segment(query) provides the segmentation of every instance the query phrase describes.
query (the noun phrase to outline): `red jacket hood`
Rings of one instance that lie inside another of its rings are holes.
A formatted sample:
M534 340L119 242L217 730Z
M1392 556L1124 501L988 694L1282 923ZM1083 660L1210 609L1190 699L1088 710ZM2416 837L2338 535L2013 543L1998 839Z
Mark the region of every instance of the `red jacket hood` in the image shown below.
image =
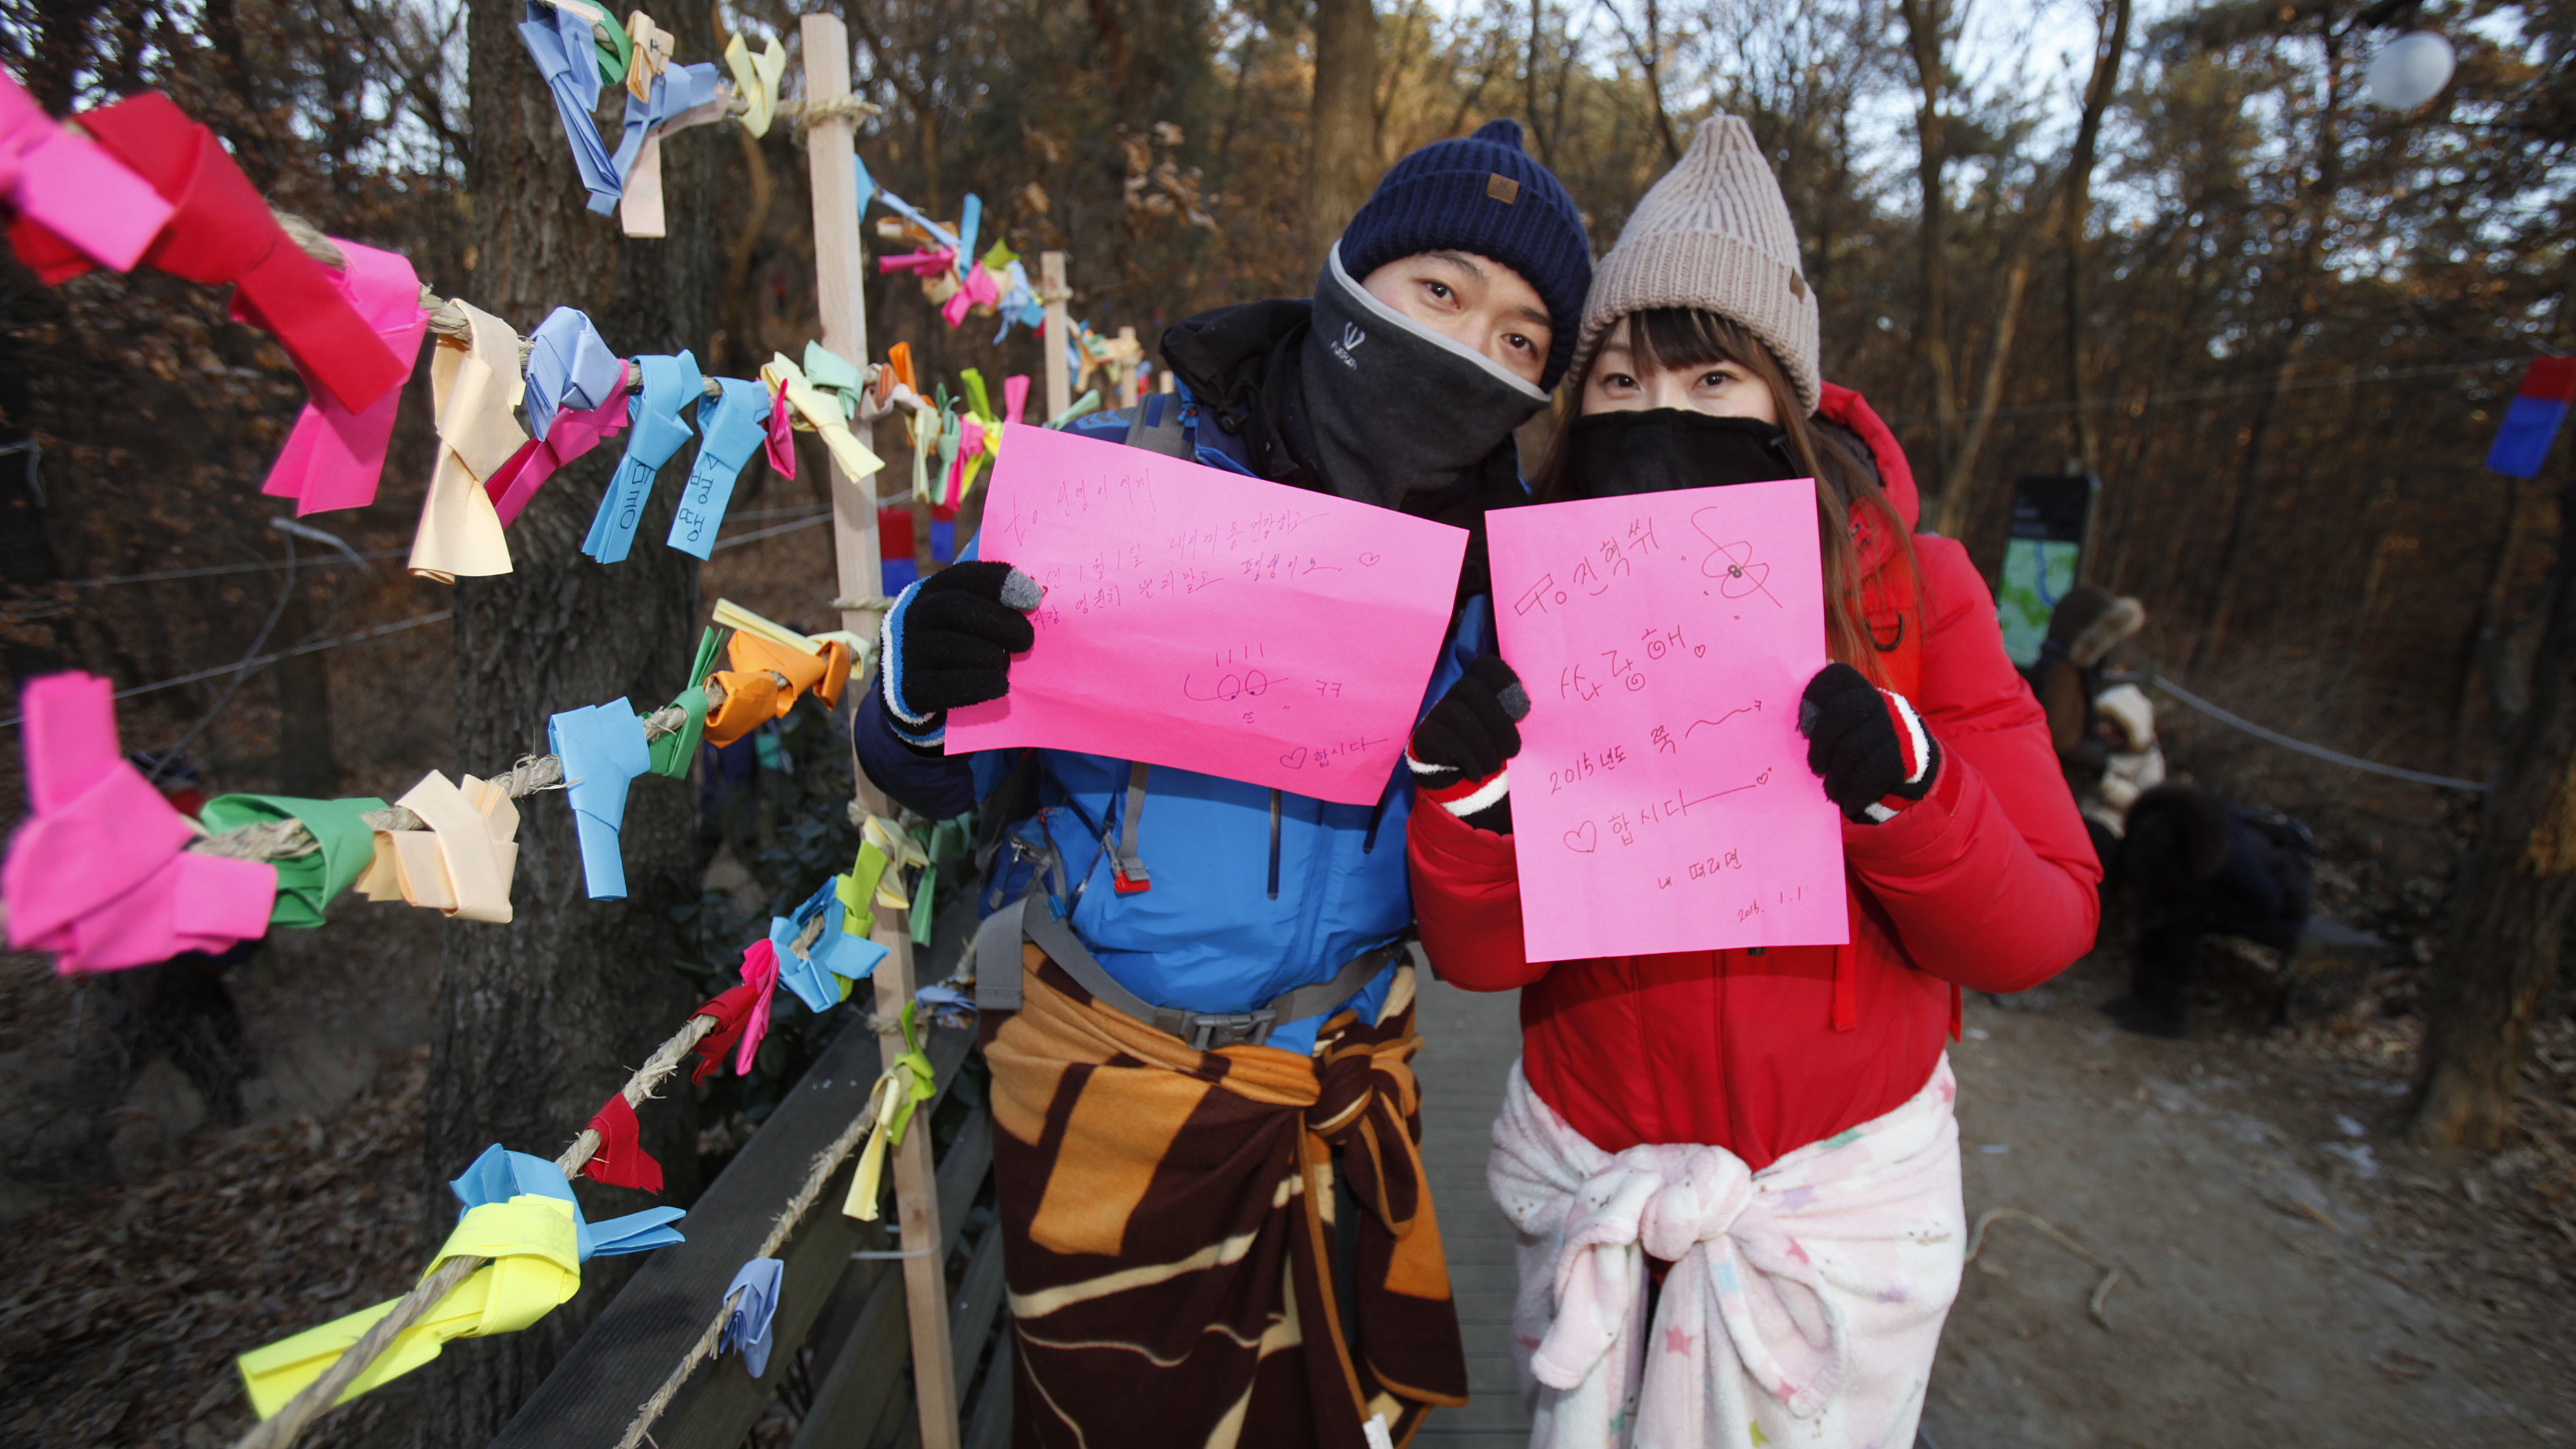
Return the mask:
M1910 531L1919 525L1919 495L1910 465L1892 432L1860 393L1828 381L1822 384L1818 416L1852 431L1868 445L1877 464L1883 487L1904 527Z

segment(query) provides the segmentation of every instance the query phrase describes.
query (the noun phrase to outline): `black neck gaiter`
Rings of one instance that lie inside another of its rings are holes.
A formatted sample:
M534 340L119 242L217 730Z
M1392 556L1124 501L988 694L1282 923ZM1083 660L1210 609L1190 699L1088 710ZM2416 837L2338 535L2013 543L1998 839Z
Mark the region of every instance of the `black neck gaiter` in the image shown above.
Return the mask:
M1347 498L1389 508L1401 507L1409 497L1449 487L1546 405L1547 394L1494 362L1428 330L1368 293L1343 270L1336 248L1317 283L1310 330L1298 350L1299 382L1318 465L1333 492Z
M1714 416L1681 408L1587 414L1570 422L1567 432L1566 497L1594 498L1792 478L1802 475L1782 428L1756 419Z

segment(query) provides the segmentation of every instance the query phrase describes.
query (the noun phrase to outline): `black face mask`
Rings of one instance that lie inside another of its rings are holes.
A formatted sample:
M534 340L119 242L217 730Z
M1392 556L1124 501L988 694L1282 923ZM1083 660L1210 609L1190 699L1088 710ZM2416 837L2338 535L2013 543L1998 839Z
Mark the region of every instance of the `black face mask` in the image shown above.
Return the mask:
M1713 416L1684 408L1587 414L1571 421L1567 437L1566 497L1595 498L1794 478L1806 472L1794 460L1785 432L1776 425L1749 418Z
M1342 497L1397 509L1414 497L1448 488L1546 405L1547 394L1501 366L1447 341L1370 294L1344 270L1336 248L1318 281L1312 309L1312 329L1302 345L1299 365L1306 419L1324 480Z

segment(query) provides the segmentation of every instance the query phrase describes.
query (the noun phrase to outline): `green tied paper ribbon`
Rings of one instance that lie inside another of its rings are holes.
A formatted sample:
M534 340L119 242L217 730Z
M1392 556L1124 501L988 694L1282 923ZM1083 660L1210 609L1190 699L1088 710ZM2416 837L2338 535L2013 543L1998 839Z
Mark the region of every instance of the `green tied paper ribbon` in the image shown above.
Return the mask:
M684 710L688 717L682 729L649 742L650 771L665 778L685 779L702 737L709 704L702 684L715 669L715 665L727 632L711 626L704 630L685 686L671 704Z
M887 1065L887 1074L909 1073L901 1099L893 1108L887 1134L890 1145L900 1146L916 1106L932 1099L935 1091L935 1071L919 1040L916 1029L916 1002L907 1001L899 1016L906 1049Z
M328 902L350 887L374 860L373 830L360 818L365 812L386 809L384 801L373 798L325 800L253 794L226 794L209 800L199 818L210 831L220 832L246 825L297 820L320 848L294 858L272 861L279 882L270 921L280 927L311 928L322 926Z
M806 380L815 387L838 396L845 417L854 421L860 416L860 399L870 386L865 372L856 364L833 352L817 341L808 339L801 368Z
M598 68L604 84L611 87L624 86L632 61L633 41L625 28L603 9L606 18L593 24L593 28Z
M970 412L980 423L993 424L1000 422L990 403L986 383L979 370L970 368L961 371L960 378L966 392Z

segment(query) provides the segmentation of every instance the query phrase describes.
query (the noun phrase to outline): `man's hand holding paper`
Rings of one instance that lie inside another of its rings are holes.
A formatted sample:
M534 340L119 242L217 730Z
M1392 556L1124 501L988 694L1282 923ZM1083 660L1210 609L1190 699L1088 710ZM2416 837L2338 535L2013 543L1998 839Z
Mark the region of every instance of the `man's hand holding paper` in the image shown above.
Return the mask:
M1014 424L992 481L979 548L1000 581L977 574L939 595L928 580L898 606L927 626L938 608L953 657L933 676L926 627L886 656L922 672L912 689L1002 683L979 701L950 697L944 745L949 752L1033 744L1189 769L1349 804L1376 801L1399 761L1449 621L1467 536L1462 529L1100 441ZM1011 642L972 622L987 612L943 596L1021 608L1007 584L1014 574L1038 591L1020 657L996 661L990 651ZM928 725L929 692L887 698L908 729Z

